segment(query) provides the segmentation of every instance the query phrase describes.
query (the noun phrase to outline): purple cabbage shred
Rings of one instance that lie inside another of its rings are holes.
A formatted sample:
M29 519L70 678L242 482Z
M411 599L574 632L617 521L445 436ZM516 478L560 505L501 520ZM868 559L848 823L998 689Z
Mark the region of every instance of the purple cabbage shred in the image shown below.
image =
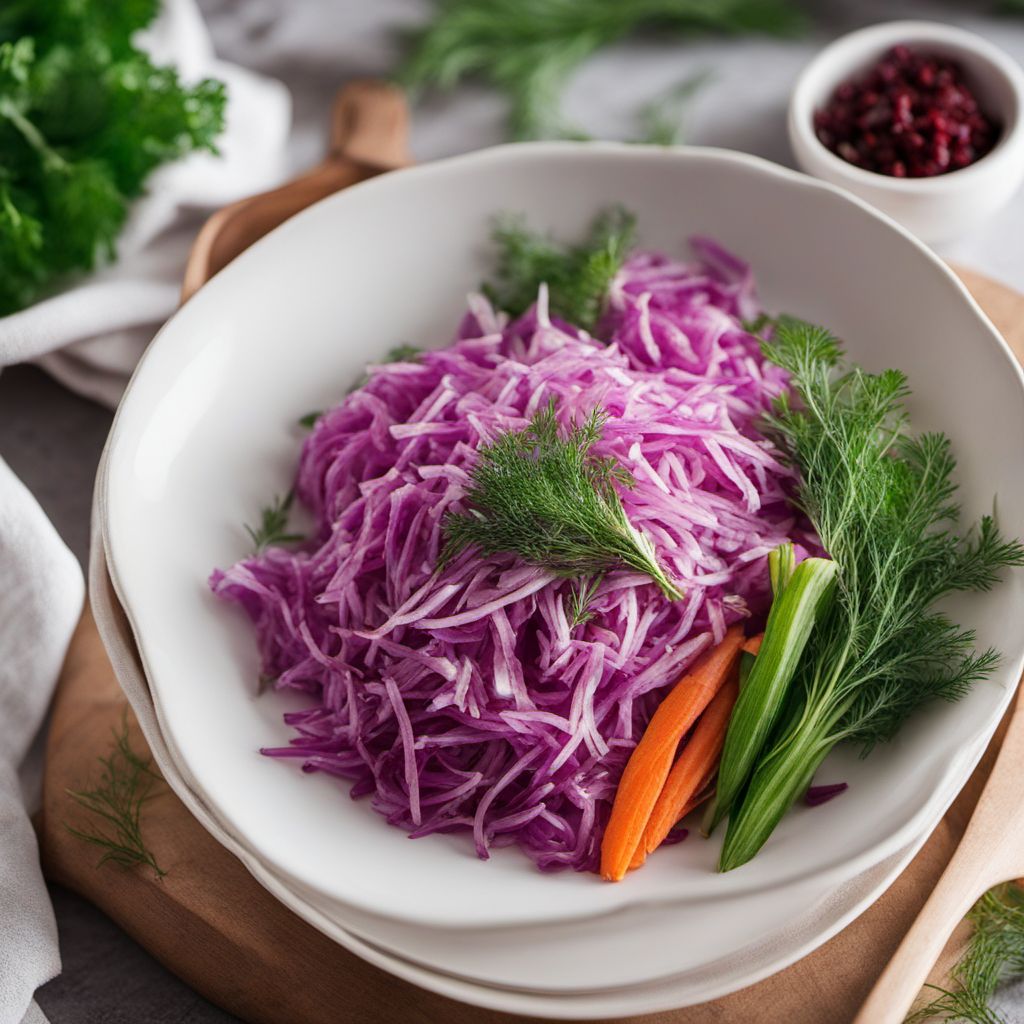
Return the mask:
M534 307L513 323L475 294L453 343L409 361L370 367L369 381L320 418L303 446L294 490L316 521L312 539L296 549L272 548L211 575L214 593L243 607L255 625L263 672L305 699L284 717L292 740L264 754L297 759L306 772L325 772L350 782L352 797L369 796L376 811L414 837L455 830L470 834L482 859L491 848L515 844L543 870L596 868L603 829L623 767L655 707L692 661L738 620L763 614L771 600L765 555L783 540L813 541L796 525L787 497L790 475L755 428L755 419L784 387L785 374L762 358L758 341L740 326L760 311L749 267L708 239L694 239L695 261L684 263L653 252L635 252L614 280L597 339L548 316L543 288ZM485 560L470 550L436 574L443 514L460 508L478 446L506 430L521 428L554 395L563 423L601 406L610 414L596 453L617 457L636 480L620 494L630 522L653 541L660 561L686 592L682 600L670 603L647 577L628 571L611 572L599 585L586 622L574 626L566 613L572 584L507 555Z
M810 786L806 792L804 799L805 804L810 807L816 807L828 802L848 789L847 782L833 784Z

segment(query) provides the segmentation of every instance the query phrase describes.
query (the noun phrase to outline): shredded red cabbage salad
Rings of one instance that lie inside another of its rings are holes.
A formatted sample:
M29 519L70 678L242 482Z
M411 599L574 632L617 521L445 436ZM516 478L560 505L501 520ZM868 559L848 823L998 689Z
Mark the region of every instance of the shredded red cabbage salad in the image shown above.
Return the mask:
M284 717L295 733L288 746L263 751L352 781L352 797L370 796L374 809L413 836L465 830L484 859L491 847L517 844L541 869L595 869L603 830L623 767L658 702L702 650L721 639L729 623L764 612L771 601L765 555L783 541L803 537L785 497L790 475L755 429L755 418L784 386L784 372L762 360L758 341L740 325L759 313L750 267L707 239L697 238L694 263L638 250L613 279L598 340L549 316L543 286L535 306L513 323L475 294L452 345L406 361L370 367L369 381L320 418L303 446L294 493L316 518L313 538L295 550L274 546L210 577L216 595L242 605L255 624L264 673L281 689L303 691L312 702ZM438 573L444 513L459 510L478 447L508 429L522 429L553 396L563 424L601 406L609 415L595 453L616 457L636 479L620 496L630 522L653 542L660 562L686 593L681 601L669 602L648 577L627 570L608 573L596 590L589 621L573 626L566 609L573 583L505 554L486 559L469 549Z

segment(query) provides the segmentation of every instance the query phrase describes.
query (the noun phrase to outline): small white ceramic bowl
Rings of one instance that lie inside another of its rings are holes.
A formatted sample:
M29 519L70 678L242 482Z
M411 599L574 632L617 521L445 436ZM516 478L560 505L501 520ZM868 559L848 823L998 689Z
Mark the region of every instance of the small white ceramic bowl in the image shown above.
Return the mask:
M931 21L897 21L879 24L845 35L823 49L801 74L791 96L788 118L789 139L799 166L807 172L853 192L893 218L927 242L943 242L967 233L1006 204L1024 179L1024 74L1019 65L999 48L974 33ZM996 147L974 164L936 177L900 179L856 167L829 150L816 137L813 122L814 112L826 103L838 85L869 70L888 49L901 42L916 50L953 58L960 64L983 109L1003 125Z

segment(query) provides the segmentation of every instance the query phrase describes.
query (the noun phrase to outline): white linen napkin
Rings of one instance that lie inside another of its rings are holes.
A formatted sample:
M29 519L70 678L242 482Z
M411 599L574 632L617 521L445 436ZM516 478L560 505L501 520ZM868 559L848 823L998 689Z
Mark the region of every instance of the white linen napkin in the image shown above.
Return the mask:
M44 717L53 686L82 607L85 585L77 562L28 490L0 459L0 575L3 603L0 619L0 865L0 1024L19 1024L37 987L60 971L56 925L39 864L36 840L25 804L29 783L18 772Z
M144 347L177 306L182 268L195 233L205 216L222 205L278 184L287 174L287 142L291 121L291 96L280 82L217 59L195 0L165 0L160 15L138 40L158 62L174 64L187 82L210 76L225 81L228 97L225 130L218 141L220 156L201 153L157 170L148 181L146 195L135 203L119 242L117 261L86 277L71 288L0 320L0 366L34 359L69 388L112 407L116 405Z

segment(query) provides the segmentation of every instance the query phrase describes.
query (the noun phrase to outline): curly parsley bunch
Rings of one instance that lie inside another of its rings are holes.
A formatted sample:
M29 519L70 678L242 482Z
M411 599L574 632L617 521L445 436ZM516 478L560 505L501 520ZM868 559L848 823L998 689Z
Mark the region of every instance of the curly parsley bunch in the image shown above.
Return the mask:
M136 31L148 25L157 12L159 0L5 0L0 7L0 268L0 315L11 313L35 301L69 274L90 269L114 255L116 238L126 219L129 202L142 193L146 179L157 166L197 150L216 152L214 141L223 126L226 97L222 83L206 79L191 87L183 86L173 68L156 66L132 41Z

